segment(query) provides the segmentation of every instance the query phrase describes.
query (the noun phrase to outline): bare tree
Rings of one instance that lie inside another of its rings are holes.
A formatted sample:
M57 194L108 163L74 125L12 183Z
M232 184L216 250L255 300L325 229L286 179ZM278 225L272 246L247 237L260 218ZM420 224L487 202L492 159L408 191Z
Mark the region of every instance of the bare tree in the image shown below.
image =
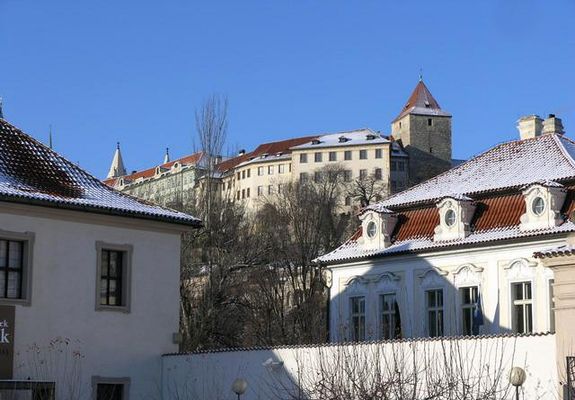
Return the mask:
M373 203L381 200L388 196L390 192L388 183L379 176L373 175L358 178L352 182L347 187L347 195L359 203L361 207L365 207Z

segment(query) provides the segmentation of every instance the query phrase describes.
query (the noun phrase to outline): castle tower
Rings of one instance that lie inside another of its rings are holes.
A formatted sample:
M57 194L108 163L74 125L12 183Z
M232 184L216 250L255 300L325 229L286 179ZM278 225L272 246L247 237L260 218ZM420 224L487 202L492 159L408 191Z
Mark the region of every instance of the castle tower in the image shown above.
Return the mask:
M409 184L412 185L432 177L450 168L452 157L451 126L451 114L443 111L421 78L400 114L392 121L392 135L394 139L400 141L409 155Z
M106 178L108 179L122 176L126 175L126 170L123 161L120 149L120 145L118 141L117 146L112 162L110 169Z

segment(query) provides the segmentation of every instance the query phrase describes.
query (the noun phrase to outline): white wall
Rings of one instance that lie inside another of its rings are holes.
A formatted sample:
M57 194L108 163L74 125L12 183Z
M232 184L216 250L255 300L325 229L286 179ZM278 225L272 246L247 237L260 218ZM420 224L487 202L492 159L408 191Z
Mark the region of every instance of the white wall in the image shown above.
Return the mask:
M533 258L533 252L563 244L564 238L525 241L521 243L489 245L479 248L459 249L455 248L443 251L393 256L332 267L333 275L333 285L331 290L330 331L332 341L349 341L349 297L354 296L366 296L366 325L367 339L375 340L379 338L378 325L378 297L380 293L397 292L404 337L427 337L424 291L429 288L444 288L444 299L445 331L448 336L461 334L457 288L467 286L478 286L481 294L485 323L481 328L480 333L498 333L511 331L512 327L510 296L510 286L512 282L531 281L533 286L534 310L534 332L546 332L551 329L550 318L551 310L548 281L554 277L552 271L542 266L539 260Z
M57 337L70 338L70 344L55 344L54 349L77 350L83 355L81 362L81 378L84 398L90 398L91 376L131 377L130 399L139 399L159 393L161 354L176 351L178 346L172 343L172 334L178 331L179 317L179 291L180 235L173 227L165 226L164 231L152 230L154 223L142 223L129 218L98 216L92 214L0 204L0 228L5 231L34 233L32 288L31 306L17 305L15 331L15 379L41 379L52 374L51 369L64 369L65 354L49 351L49 342ZM129 244L133 246L131 289L131 309L129 313L95 310L96 258L96 241L118 244ZM29 347L35 344L41 349L36 357ZM48 355L53 359L35 370ZM77 368L69 365L70 370Z
M496 386L499 390L495 399L511 399L515 395L507 383L507 374L512 366L520 366L526 370L527 378L524 388L524 399L557 399L555 364L555 335L537 336L488 338L460 340L421 340L312 347L281 348L246 351L229 351L183 355L168 355L163 357L163 386L164 400L197 399L215 400L236 399L230 388L236 378L240 377L248 381L248 390L241 400L285 399L294 398L294 382L299 382L300 388L306 388L318 382L318 377L343 381L353 375L340 373L346 369L332 364L340 357L350 363L356 361L360 369L355 371L365 380L369 382L370 371L375 371L374 366L398 366L391 359L392 355L404 354L406 362L415 357L420 373L418 378L423 390L417 398L423 398L425 380L432 377L432 372L443 377L458 374L468 374L466 379L459 379L471 383L480 378L481 365L489 364L492 375L481 375L482 385L489 385L497 378L501 378L501 384ZM443 354L460 356L461 362L447 362L447 367L441 360ZM275 367L267 367L263 365L269 359L284 363ZM445 369L459 367L451 373L443 373ZM410 367L403 367L404 379Z

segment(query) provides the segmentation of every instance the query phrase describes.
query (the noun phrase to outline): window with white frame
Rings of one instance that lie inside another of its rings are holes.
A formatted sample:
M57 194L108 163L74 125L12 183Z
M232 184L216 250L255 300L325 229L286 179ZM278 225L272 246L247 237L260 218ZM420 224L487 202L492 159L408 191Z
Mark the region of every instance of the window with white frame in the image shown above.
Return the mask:
M350 298L350 311L351 333L351 341L365 341L365 327L366 323L365 304L365 296L356 296Z
M464 287L459 289L461 305L461 323L462 335L473 335L474 315L477 306L478 296L478 286L472 286L470 287Z
M259 167L258 168L258 176L263 176L264 174L264 168L265 167L261 166Z
M436 337L443 336L444 332L443 311L443 289L434 289L425 291L426 297L427 318L428 332L429 337Z
M380 294L380 338L388 340L398 338L399 330L397 325L398 321L396 319L397 298L395 293Z
M283 164L279 164L278 167L278 173L281 174L285 173L285 165Z
M531 333L533 330L533 306L532 283L528 281L526 282L520 282L512 283L511 287L512 303L512 328L515 333Z
M0 303L5 304L29 304L30 300L31 288L32 249L33 233L23 233L9 232L0 230Z

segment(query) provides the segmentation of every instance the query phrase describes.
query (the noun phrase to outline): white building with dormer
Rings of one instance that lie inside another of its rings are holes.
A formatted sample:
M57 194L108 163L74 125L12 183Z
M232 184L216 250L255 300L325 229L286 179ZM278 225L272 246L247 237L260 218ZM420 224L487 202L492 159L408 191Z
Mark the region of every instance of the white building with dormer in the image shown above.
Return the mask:
M401 337L427 337L506 333L521 334L554 331L554 274L534 253L564 245L568 236L575 232L573 213L575 209L575 142L564 136L560 119L552 115L544 121L535 116L521 118L519 125L522 139L500 144L454 168L360 211L361 227L352 238L333 251L320 257L317 261L327 266L332 275L330 306L330 333L332 341L360 341L390 339Z

